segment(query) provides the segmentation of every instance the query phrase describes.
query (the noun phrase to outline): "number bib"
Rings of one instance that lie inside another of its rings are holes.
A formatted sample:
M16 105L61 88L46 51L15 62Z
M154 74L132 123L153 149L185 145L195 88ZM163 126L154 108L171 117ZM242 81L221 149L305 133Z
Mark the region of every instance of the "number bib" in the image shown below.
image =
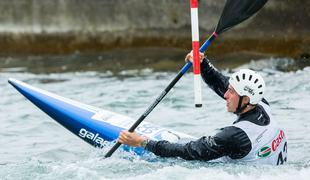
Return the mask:
M268 164L277 165L285 163L287 160L287 143L286 136L284 132L272 118L267 105L262 103L262 105L270 118L270 123L266 126L260 126L248 121L242 121L232 125L241 129L246 133L250 140L252 144L252 148L250 152L244 157L237 160L240 162L251 162L261 164Z

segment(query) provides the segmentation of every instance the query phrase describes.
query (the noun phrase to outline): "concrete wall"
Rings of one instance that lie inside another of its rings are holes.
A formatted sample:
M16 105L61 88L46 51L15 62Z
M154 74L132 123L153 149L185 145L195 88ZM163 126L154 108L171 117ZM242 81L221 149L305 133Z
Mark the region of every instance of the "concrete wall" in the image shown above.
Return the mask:
M98 52L119 47L171 46L185 48L190 48L191 44L189 0L183 0L9 0L0 0L0 53L24 53L29 54L52 53L71 53L75 51L90 52ZM211 53L229 53L237 51L250 51L274 55L297 57L301 54L309 52L310 1L304 0L269 0L266 6L254 17L225 33L210 49ZM212 1L200 0L199 8L200 28L201 40L212 31L218 20L225 1L221 0Z

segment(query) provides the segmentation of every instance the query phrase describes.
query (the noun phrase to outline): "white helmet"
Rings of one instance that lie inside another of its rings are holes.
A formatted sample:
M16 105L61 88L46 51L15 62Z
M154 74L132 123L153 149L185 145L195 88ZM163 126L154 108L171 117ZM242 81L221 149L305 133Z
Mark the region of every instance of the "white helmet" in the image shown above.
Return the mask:
M257 73L251 70L247 69L242 69L232 74L229 80L230 85L231 85L240 96L248 96L250 99L250 104L255 104L259 103L262 99L264 95L265 87L265 83L262 77Z

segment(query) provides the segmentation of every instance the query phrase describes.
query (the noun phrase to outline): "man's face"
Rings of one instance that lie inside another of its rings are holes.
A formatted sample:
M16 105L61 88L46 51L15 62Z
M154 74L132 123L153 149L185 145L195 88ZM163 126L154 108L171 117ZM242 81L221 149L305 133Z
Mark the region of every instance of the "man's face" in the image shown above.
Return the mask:
M237 108L239 102L239 98L240 98L236 91L234 89L231 85L229 85L228 90L225 92L224 97L226 99L226 103L227 111L230 112L235 112Z

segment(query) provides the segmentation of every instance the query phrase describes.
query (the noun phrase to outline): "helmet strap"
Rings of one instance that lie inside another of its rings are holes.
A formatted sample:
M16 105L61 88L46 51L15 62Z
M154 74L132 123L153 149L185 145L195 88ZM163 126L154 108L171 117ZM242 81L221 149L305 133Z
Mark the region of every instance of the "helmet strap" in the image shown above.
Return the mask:
M245 96L240 96L239 99L238 105L235 112L234 113L238 115L240 115L247 106L249 103L248 103L243 106L242 105L242 101L244 97Z

